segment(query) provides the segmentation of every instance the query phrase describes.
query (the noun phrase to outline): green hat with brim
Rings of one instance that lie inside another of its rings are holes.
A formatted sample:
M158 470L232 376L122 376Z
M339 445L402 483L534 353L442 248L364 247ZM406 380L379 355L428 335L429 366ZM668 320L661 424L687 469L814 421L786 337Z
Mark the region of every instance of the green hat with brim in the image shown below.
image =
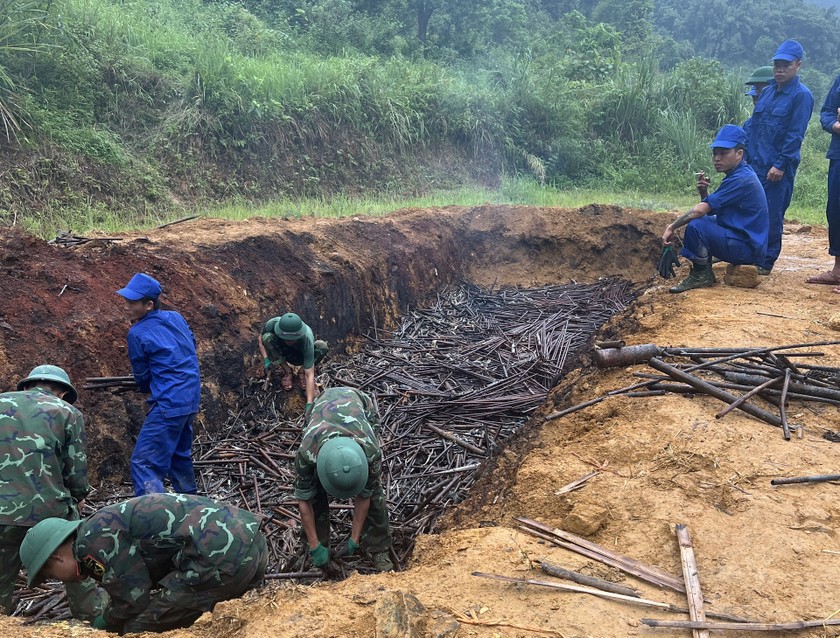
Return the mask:
M77 392L70 382L69 376L62 368L52 365L39 365L32 370L27 378L21 380L17 385L17 390L23 390L27 385L36 381L48 381L57 383L66 388L67 394L64 399L67 403L74 404L78 397Z
M304 324L299 316L294 313L287 313L279 317L274 326L274 331L277 336L282 339L293 340L299 339L304 336L305 331Z
M760 84L766 84L773 80L774 80L773 66L763 66L755 69L745 84L749 85Z
M329 439L321 446L317 456L316 467L319 480L325 491L333 497L345 499L357 496L364 488L367 482L369 472L367 459L360 445L353 438L340 436Z
M70 521L58 518L47 518L32 527L26 534L19 550L21 561L27 572L27 583L30 587L40 582L39 572L52 554L66 541L68 537L76 531L82 521Z

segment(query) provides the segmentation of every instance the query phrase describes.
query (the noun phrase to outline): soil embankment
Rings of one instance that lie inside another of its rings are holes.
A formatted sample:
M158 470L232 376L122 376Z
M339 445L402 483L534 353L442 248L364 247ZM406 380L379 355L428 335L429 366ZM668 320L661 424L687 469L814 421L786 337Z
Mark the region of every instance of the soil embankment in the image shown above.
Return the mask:
M772 477L837 473L837 445L821 437L827 429L839 429L836 406L791 402L790 419L804 426L804 438L784 441L779 430L737 412L715 420L721 404L709 397L666 396L616 397L561 419L532 427L499 458L471 498L448 515L442 533L421 537L409 568L403 573L352 577L345 581L313 587L272 586L221 605L192 628L168 634L176 638L374 636L377 606L388 592L412 593L429 608L474 616L459 628L457 636L683 637L686 630L651 630L640 624L640 617L678 618L682 616L595 598L478 579L473 570L523 578L543 578L533 562L542 559L632 586L645 597L684 606L684 597L640 582L517 531L513 517L522 515L586 534L591 541L680 575L680 555L672 525L687 523L693 539L701 581L710 610L767 621L826 618L837 612L840 508L834 483L771 488ZM640 283L652 272L663 220L653 214L592 207L580 211L488 207L401 212L383 219L222 222L204 221L152 233L149 242L127 235L124 244L65 252L14 234L4 242L0 257L4 270L3 293L14 302L3 311L1 370L9 384L43 353L59 353L75 377L125 373L124 318L112 291L136 269L145 269L165 282L171 303L186 314L198 335L206 384L204 425L212 425L255 360L253 340L261 320L287 307L300 308L330 340L355 335L376 321L383 325L448 282L463 277L482 283L553 283L617 273ZM615 318L602 332L629 342L704 347L762 346L829 340L839 336L827 326L839 298L828 286L805 286L803 280L827 264L825 230L786 234L783 255L773 273L752 290L717 286L674 297L658 280L624 316ZM143 418L139 400L84 396L80 403L91 416L100 474L106 476L102 442L117 438L116 429ZM585 401L633 382L632 372L645 366L596 371L587 367L567 377L554 395L557 408ZM18 635L46 637L86 634L80 626L21 628L14 619L0 622ZM600 472L579 491L558 495L559 488L597 468ZM836 627L797 632L809 638L840 635ZM840 366L840 347L827 347L823 363ZM735 638L754 634L729 632Z

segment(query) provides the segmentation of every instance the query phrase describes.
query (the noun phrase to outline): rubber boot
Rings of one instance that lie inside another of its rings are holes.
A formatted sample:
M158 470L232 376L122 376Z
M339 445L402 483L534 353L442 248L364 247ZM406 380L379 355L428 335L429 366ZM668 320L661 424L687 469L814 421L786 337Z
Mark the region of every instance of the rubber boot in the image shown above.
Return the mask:
M713 286L716 280L711 267L706 267L701 269L693 265L689 276L675 286L669 289L669 293L679 293L695 289Z

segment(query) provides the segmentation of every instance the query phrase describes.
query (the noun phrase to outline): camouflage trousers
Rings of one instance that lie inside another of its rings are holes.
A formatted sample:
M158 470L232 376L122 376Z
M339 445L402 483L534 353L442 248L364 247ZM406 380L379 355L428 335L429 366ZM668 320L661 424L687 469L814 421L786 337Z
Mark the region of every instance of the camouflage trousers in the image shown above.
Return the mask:
M160 589L152 594L147 608L137 616L128 620L124 626L122 633L160 632L190 626L204 613L212 610L216 603L238 597L261 584L267 567L268 551L265 536L260 532L250 546L248 552L236 574L226 574L215 572L219 577L212 582L190 583L185 573L175 571L165 576L159 583Z
M303 359L303 353L296 349L286 345L280 338L275 335L270 333L262 334L262 340L269 358L273 364L278 365L285 363L296 366L302 366L304 362ZM328 352L329 348L327 342L317 339L314 343L314 365L318 365Z
M16 580L21 567L19 552L20 546L26 533L31 528L23 526L0 525L0 605L8 615L14 612L13 594ZM109 601L107 593L89 578L77 583L66 583L65 586L71 613L76 618L90 621L102 613Z
M363 527L360 542L361 547L371 553L388 552L392 546L392 541L386 501L381 485L377 485L372 495L368 514ZM326 547L330 548L330 527L329 496L318 481L316 481L316 494L312 502L317 535L320 542ZM305 532L303 536L305 542Z

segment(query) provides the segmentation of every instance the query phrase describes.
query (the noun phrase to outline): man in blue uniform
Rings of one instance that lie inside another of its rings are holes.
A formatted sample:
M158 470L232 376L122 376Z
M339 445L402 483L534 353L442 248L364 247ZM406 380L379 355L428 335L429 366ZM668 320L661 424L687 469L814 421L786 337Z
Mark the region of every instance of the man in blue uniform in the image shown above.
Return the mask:
M774 78L762 92L755 106L753 114L745 125L748 142L747 155L748 160L758 176L766 193L770 221L767 252L765 258L756 264L759 274L766 275L770 273L781 251L784 215L791 201L796 171L800 161L800 150L813 108L814 100L810 91L800 80L798 75L804 50L796 40L786 40L779 47L773 57Z
M840 76L838 76L826 97L820 113L820 122L823 129L831 135L831 142L826 156L829 160L828 185L828 196L826 208L829 236L829 254L835 258L833 268L830 270L808 279L808 283L835 285L834 292L840 293Z
M200 396L200 377L194 337L185 319L177 312L160 310L159 297L161 293L160 284L150 276L139 273L134 275L125 288L117 291L126 301L127 310L132 323L127 339L132 372L140 391L150 393L149 403L150 409L139 435L131 459L131 476L136 496L164 491L163 481L168 476L175 492L196 494L196 486L191 451L193 434L192 424L198 411Z
M692 262L691 275L669 290L674 294L697 288L712 286L715 282L710 260L714 257L734 265L755 264L763 260L767 245L768 231L767 202L760 182L754 171L744 160L745 134L742 128L732 124L722 127L711 145L715 170L726 174L718 189L668 225L661 239L666 246L671 244L675 229L687 225L681 254Z

